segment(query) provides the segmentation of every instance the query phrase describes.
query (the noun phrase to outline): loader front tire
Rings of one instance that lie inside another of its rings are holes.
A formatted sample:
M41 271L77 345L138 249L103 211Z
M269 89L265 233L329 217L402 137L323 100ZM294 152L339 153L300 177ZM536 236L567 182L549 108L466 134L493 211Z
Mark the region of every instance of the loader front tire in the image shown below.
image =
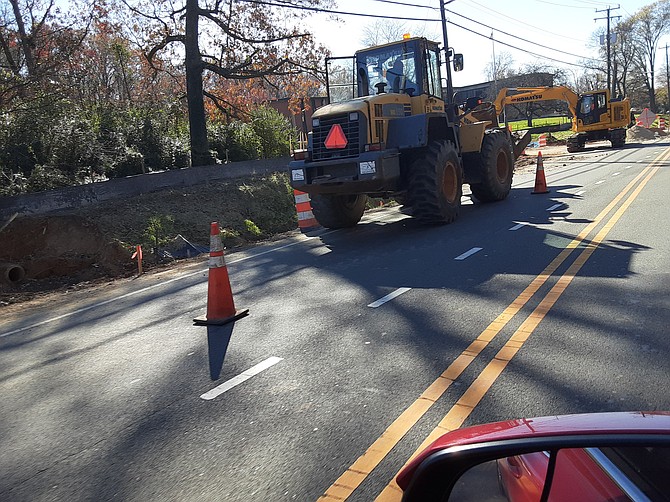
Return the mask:
M336 195L330 194L316 194L311 196L311 204L313 213L319 224L325 227L334 229L352 227L356 225L360 220L365 210L367 200L367 196L363 194Z
M481 178L481 182L470 185L473 196L481 202L491 202L503 200L507 197L511 189L514 167L514 159L510 143L505 133L501 132L493 132L485 135L482 144L481 152L479 156Z
M446 141L431 141L413 161L410 165L408 172L409 182L407 196L414 218L423 224L444 224L453 222L458 216L461 202L463 173L458 154L452 142Z

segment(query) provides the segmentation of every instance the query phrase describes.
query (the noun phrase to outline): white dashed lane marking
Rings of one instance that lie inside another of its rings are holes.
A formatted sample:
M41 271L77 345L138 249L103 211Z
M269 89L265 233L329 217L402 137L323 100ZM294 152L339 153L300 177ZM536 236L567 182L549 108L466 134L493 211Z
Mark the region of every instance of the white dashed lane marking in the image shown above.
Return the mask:
M456 257L455 260L459 260L460 261L464 260L478 252L482 250L483 248L478 247L474 247L468 251Z
M408 287L402 287L404 288L399 288L387 295L374 302L369 304L367 307L376 308L393 299L400 295L405 293L412 289Z
M283 358L273 356L247 370L205 393L200 396L203 400L212 400L224 393L249 379L283 360Z

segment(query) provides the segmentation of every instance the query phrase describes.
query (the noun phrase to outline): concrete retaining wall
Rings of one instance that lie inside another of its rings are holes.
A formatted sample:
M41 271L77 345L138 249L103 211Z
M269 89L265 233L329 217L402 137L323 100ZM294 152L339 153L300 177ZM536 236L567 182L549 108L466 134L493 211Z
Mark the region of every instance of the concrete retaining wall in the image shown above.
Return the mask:
M279 158L255 161L239 162L210 166L196 167L139 175L96 183L10 197L0 197L0 226L17 212L19 216L26 215L34 215L79 208L118 198L122 198L168 188L196 185L203 182L263 175L275 172L285 172L290 158Z

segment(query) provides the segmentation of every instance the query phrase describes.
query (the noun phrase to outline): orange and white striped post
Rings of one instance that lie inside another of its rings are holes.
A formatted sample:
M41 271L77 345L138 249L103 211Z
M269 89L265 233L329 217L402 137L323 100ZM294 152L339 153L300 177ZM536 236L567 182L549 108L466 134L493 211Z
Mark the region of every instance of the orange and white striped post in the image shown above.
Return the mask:
M218 222L212 222L210 226L210 250L208 282L207 312L205 317L195 318L194 323L198 325L223 325L238 319L248 314L248 309L237 310L235 307L224 255Z
M665 130L666 127L665 120L663 117L659 117L659 129L664 130Z
M320 227L320 225L314 216L311 205L311 200L308 194L294 189L294 195L298 220L298 226L301 231L313 230Z
M538 146L541 147L546 147L547 143L547 138L546 134L541 134L538 139Z

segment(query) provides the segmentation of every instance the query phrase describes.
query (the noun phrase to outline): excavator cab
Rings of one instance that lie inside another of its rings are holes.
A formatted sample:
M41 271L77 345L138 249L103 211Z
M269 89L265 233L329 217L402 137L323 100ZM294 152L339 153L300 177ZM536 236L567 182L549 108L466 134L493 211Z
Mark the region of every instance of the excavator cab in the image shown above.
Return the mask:
M596 124L601 122L601 115L608 113L607 104L607 97L605 92L597 92L595 93L585 94L581 95L577 103L576 114L578 120L581 120L584 125Z

